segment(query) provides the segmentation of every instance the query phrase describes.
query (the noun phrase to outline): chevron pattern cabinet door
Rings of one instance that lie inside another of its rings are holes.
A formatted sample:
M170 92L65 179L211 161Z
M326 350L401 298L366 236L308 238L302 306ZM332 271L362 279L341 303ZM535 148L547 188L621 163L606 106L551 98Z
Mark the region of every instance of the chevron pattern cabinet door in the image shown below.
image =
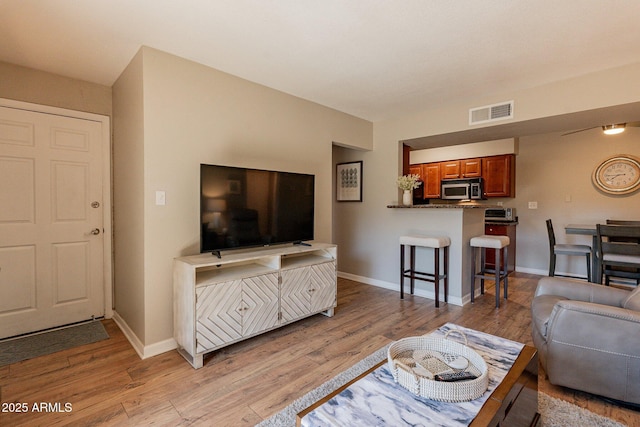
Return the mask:
M310 287L310 283L311 271L309 267L304 267L281 271L282 278L281 293L281 302L282 322L288 322L300 318L310 313L310 306L311 296L309 291Z
M310 279L312 292L311 297L311 301L310 312L315 312L333 307L336 301L336 265L334 261L321 264L310 266L311 275Z
M279 294L278 273L273 273L244 279L243 283L242 304L243 308L242 331L243 336L251 335L276 326L279 322L278 316Z
M197 322L196 326L197 352L200 353L238 339L242 337L242 280L235 280L196 289L197 300L196 305Z

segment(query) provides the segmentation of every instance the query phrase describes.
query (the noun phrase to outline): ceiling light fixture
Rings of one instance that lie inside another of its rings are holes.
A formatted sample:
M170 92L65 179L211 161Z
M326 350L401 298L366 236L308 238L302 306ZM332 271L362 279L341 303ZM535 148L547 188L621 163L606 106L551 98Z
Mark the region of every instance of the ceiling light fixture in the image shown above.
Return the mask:
M604 134L609 135L613 135L618 134L624 132L626 124L627 123L622 123L620 124L615 124L602 126L602 127Z

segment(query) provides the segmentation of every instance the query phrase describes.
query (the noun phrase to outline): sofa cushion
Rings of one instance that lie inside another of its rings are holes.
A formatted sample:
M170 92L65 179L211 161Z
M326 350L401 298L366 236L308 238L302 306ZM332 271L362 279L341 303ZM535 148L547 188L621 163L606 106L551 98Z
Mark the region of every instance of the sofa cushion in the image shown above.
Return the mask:
M547 324L553 308L558 301L569 300L565 297L556 295L539 295L533 299L531 308L532 312L532 319L536 328L541 335L546 338L547 336Z
M625 300L623 300L622 305L623 308L632 310L636 311L640 311L640 286L635 288Z

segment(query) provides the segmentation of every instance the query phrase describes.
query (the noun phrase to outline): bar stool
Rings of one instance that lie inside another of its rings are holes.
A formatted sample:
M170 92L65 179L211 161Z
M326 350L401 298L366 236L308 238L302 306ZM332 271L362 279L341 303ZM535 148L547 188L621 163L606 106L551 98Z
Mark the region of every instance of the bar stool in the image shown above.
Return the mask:
M471 302L474 303L475 285L475 278L481 278L481 294L484 294L484 280L494 278L496 285L496 308L500 307L500 281L504 281L504 298L507 299L508 293L508 254L507 247L510 243L510 238L506 236L484 235L471 238L470 245L472 250L471 263ZM485 268L485 263L486 249L494 249L496 262L495 269L495 276L485 274L492 271ZM478 247L481 249L481 270L477 273L476 268ZM504 272L501 268L501 253L504 252Z
M436 237L417 235L400 236L400 285L401 299L404 299L404 278L410 278L410 293L414 294L414 284L415 280L421 280L434 283L435 287L435 306L439 308L439 282L444 279L444 301L448 303L448 272L450 237ZM416 246L430 248L434 249L434 274L416 271L415 266L415 252ZM405 269L405 247L410 246L410 265L409 269ZM440 251L442 247L444 251L443 272L444 273L440 274Z

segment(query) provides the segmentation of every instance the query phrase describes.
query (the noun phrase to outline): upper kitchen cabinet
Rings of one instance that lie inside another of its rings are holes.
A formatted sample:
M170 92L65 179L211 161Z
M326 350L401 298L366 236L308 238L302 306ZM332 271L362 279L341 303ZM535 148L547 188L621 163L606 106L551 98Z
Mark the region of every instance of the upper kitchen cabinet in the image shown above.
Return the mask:
M482 177L482 158L472 158L470 159L455 160L440 162L441 179L450 179L467 178Z
M492 156L482 158L482 175L484 179L484 191L486 197L515 197L515 155L511 154L506 155Z
M441 163L427 163L421 165L422 169L421 175L423 182L423 198L426 199L440 198L441 192L440 178L441 172Z
M452 161L440 162L440 174L441 172L440 179L455 179L460 177L460 167L461 163L460 160L450 160Z
M460 161L460 170L461 178L467 178L482 177L482 158L471 158L469 159L464 159Z
M424 184L424 178L422 174L422 165L419 164L415 165L409 165L409 174L414 175L418 175L420 178L420 180L423 184L417 188L413 190L413 195L414 203L423 199Z

